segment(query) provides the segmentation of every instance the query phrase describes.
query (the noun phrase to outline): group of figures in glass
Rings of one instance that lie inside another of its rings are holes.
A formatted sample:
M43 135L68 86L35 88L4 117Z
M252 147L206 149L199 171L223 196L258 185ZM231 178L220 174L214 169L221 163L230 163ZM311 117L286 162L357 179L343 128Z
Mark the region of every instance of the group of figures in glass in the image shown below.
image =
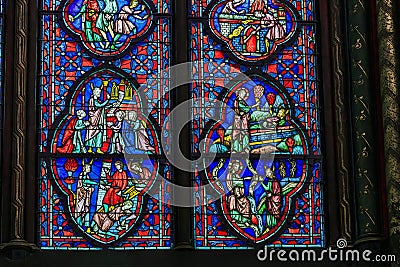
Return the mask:
M97 241L105 243L117 240L120 236L125 234L134 224L140 214L143 195L152 184L156 170L156 162L144 157L145 153L155 155L157 142L154 131L149 121L141 117L142 110L140 101L134 85L125 79L108 70L103 70L98 74L85 80L72 99L71 114L67 114L60 123L60 128L55 134L54 142L57 153L71 155L66 158L55 159L53 163L60 187L69 197L69 209L78 226ZM117 155L117 158L108 157L95 159L89 155ZM131 154L143 155L140 159L128 159ZM76 158L70 156L75 154L82 155L82 162ZM121 159L123 152L126 157Z
M265 88L261 85L255 85L252 91L251 99L249 99L249 89L242 87L236 91L231 114L225 114L226 120L233 123L227 127L226 131L222 128L217 129L217 133L220 138L214 141L210 148L210 152L223 153L230 151L238 153L243 152L257 154L275 152L279 150L296 154L302 154L301 142L291 142L299 139L299 135L295 135L289 139L287 139L276 146L268 145L270 136L266 136L265 132L272 133L275 131L277 126L285 126L289 110L285 106L281 97L272 92L265 94Z
M287 41L295 30L295 22L294 13L284 5L277 3L273 5L268 4L268 0L228 0L215 5L211 12L211 29L215 35L225 41L228 46L240 59L247 60L255 60L264 59L275 51L278 45Z
M99 175L92 171L92 163L83 163L81 172L77 178L75 188L70 187L74 198L73 202L72 213L78 225L85 229L87 233L100 236L104 238L117 237L121 234L120 231L126 232L133 222L137 217L137 207L138 202L137 197L146 185L151 179L152 174L148 168L142 166L142 161L130 162L128 171L125 170L125 164L121 159L114 162L115 171L111 175L111 161L104 161L100 178L92 179ZM95 198L95 204L91 199Z
M103 81L100 87L96 87L93 83L89 83L91 92L90 97L85 109L79 109L75 111L75 115L67 123L61 139L61 144L56 150L61 153L93 153L102 154L106 153L111 154L134 153L154 153L154 147L150 142L148 131L147 121L138 117L138 113L141 109L130 109L129 106L123 104L123 101L132 101L132 85L121 80L119 86L115 82L110 86L108 81ZM111 88L112 95L107 92L107 88Z
M111 52L121 49L121 47L126 46L126 41L132 38L135 38L147 30L151 13L150 9L144 2L140 3L139 0L126 0L122 1L112 0L84 0L83 2L77 1L67 4L66 11L67 15L65 19L69 28L73 31L80 32L85 44L89 45L88 48L101 53L106 51Z
M278 228L287 217L287 210L283 207L288 203L290 196L304 183L304 160L286 159L274 160L274 155L304 155L307 151L303 132L291 118L287 101L279 89L255 76L251 82L237 84L228 95L225 101L231 109L227 108L222 111L223 120L212 127L208 135L208 142L204 150L218 154L231 153L229 158L222 156L215 159L210 165L208 178L210 183L214 184L214 188L222 194L221 208L228 222L241 233L252 240L263 240Z

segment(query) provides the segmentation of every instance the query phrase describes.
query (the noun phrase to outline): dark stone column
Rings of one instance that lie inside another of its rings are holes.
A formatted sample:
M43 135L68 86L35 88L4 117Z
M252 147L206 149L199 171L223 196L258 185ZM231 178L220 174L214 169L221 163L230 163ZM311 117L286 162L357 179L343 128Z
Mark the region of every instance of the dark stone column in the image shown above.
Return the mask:
M7 36L14 39L13 54L13 61L12 78L7 84L12 92L11 106L12 105L11 127L10 131L11 139L9 142L11 152L10 167L11 168L10 177L3 177L10 180L10 210L9 223L10 233L9 242L0 245L0 249L6 251L11 259L25 259L30 251L37 249L36 245L26 241L25 225L26 207L25 209L26 195L26 133L27 98L28 54L28 0L16 0L7 2L13 7L8 8L8 11L13 10L13 14L7 14L14 17L14 25L15 31L14 36Z
M353 172L355 203L355 215L357 219L355 243L383 240L382 213L380 191L381 178L378 151L376 112L376 104L375 100L379 92L376 88L376 81L378 77L374 61L373 25L374 19L372 15L371 1L367 0L346 0L347 15L348 54L350 99L352 128Z
M346 57L346 25L345 21L346 0L331 0L329 3L329 8L326 14L321 14L321 23L329 18L328 24L330 29L330 38L321 38L321 42L323 46L327 46L331 56L323 55L322 66L322 71L332 77L332 90L324 90L324 110L325 116L330 116L334 126L333 137L333 142L329 143L329 139L325 138L326 146L334 148L334 156L333 160L327 157L327 174L334 173L328 179L328 188L327 193L329 197L328 214L333 214L338 213L339 219L331 218L329 226L331 230L329 234L330 240L329 245L335 245L337 239L343 238L350 242L354 240L354 211L353 198L351 188L353 188L352 179L351 154L350 146L351 134L351 123L349 119L350 108L348 103L349 91L347 82L348 76ZM328 65L326 65L329 58L332 62ZM324 121L328 121L326 117ZM336 232L332 230L336 228Z

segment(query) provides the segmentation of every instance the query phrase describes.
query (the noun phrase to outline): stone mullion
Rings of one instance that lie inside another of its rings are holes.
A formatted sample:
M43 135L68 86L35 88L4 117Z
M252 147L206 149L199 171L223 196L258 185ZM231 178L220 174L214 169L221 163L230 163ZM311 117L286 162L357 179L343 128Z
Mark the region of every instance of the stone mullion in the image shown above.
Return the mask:
M400 88L399 45L398 39L399 37L399 29L398 25L399 21L398 15L400 10L398 0L376 0L377 13L378 39L379 51L380 85L382 100L384 144L386 163L386 180L388 205L389 229L390 244L392 252L396 254L397 266L400 266L400 155L399 151L400 147Z
M381 239L382 234L379 189L380 176L378 172L376 138L376 125L374 125L374 93L375 86L373 73L371 41L370 35L372 31L370 21L371 17L368 11L369 1L363 0L347 0L348 33L349 71L350 75L349 80L351 96L351 113L353 142L354 182L354 190L356 198L355 209L357 221L356 234L357 243L367 238L369 240L374 236Z
M333 94L331 99L335 113L334 115L336 152L335 159L335 170L338 187L338 198L340 222L339 235L331 238L344 238L349 241L354 241L354 222L352 198L352 194L351 190L352 186L351 177L352 172L351 167L351 154L349 150L350 128L347 114L349 113L347 102L347 86L346 82L347 76L345 57L346 58L344 33L345 25L344 13L346 2L345 0L330 0L329 7L331 18L330 23L331 39L332 75ZM332 244L337 240L331 240Z
M26 145L27 147L26 137L27 133L26 128L27 123L26 119L27 111L27 87L28 65L28 17L29 0L16 0L8 3L13 5L15 33L13 37L14 43L14 52L13 56L14 60L13 70L12 105L13 112L11 126L11 135L12 139L9 141L11 149L11 174L9 178L11 183L10 194L11 198L10 213L10 232L9 243L1 244L0 249L5 249L11 252L10 255L12 259L17 259L26 257L26 252L38 248L25 240L25 220L26 212L25 208L26 196Z

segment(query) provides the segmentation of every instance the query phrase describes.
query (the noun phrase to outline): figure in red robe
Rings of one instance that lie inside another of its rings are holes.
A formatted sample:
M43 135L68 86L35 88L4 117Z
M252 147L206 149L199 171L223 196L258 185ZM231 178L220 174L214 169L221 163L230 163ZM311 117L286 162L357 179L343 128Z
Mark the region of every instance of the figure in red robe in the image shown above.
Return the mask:
M76 122L79 119L75 117L68 122L66 129L65 127L65 129L63 137L61 142L61 146L59 147L57 147L57 152L62 153L72 153L73 149L74 151L73 137L75 132L74 130Z
M261 16L263 14L267 13L267 9L265 5L264 0L256 0L252 3L251 7L250 14L254 14L256 16Z
M245 48L246 52L252 53L257 52L257 33L256 29L252 26L249 26L245 31L245 36L244 40Z
M121 161L116 161L115 166L117 170L112 176L109 175L110 169L106 170L106 174L107 180L110 183L109 188L106 193L104 197L103 202L104 212L108 212L110 206L115 206L124 202L124 198L121 195L122 191L127 187L128 183L128 177L126 173L123 169L124 165Z

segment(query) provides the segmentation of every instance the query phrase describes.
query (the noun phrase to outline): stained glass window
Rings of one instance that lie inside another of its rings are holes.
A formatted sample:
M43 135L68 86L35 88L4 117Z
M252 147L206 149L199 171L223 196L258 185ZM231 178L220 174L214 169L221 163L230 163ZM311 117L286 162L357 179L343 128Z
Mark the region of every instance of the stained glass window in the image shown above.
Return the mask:
M39 58L40 62L39 85L39 180L39 244L42 249L60 249L93 250L106 248L118 250L153 248L168 248L172 247L171 228L171 210L168 197L169 187L165 185L165 179L170 179L170 168L164 159L164 151L160 147L161 138L168 139L168 132L161 132L160 127L169 111L170 105L167 80L159 82L159 71L170 65L170 35L171 11L169 1L161 0L40 0L40 15ZM158 173L164 178L159 182L154 181ZM158 193L146 194L152 188ZM126 143L125 135L131 136Z
M196 81L191 85L194 111L192 154L213 154L214 158L204 161L193 177L193 183L196 188L195 202L203 204L194 208L194 233L195 247L199 249L221 249L248 248L263 244L280 247L324 247L324 222L321 138L319 110L319 89L316 37L317 29L315 0L191 0L189 9L191 56L194 66ZM203 188L207 183L222 197L215 202Z
M172 24L176 16L169 1L157 0L41 0L40 10L39 137L39 237L41 249L62 249L95 250L105 248L119 250L153 248L171 248L173 244L172 224L174 219L170 204L171 186L166 181L173 179L173 168L166 156L169 152L170 136L168 116L173 104L170 94L168 70L171 60L170 55L181 51L171 51ZM193 158L199 158L191 182L195 189L193 231L195 248L202 249L249 248L259 244L286 247L324 246L324 228L322 162L316 35L318 25L314 0L190 0L184 16L188 15L190 60L193 64L194 78L190 88L193 119L191 126L191 150Z

